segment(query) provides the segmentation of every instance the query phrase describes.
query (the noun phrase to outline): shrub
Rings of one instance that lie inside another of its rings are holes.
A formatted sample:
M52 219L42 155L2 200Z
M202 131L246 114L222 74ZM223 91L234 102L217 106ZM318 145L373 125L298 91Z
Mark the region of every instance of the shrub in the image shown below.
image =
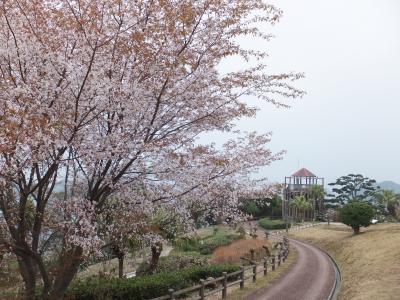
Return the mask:
M271 210L271 216L280 217L282 217L282 207L280 206L276 206L278 207L273 207Z
M343 223L353 228L354 234L358 234L361 226L366 227L370 225L371 221L375 214L375 210L370 204L363 202L357 201L350 202L340 209L340 217Z
M1 253L1 248L0 250L0 290L3 288L11 287L15 286L16 283L20 281L20 277L18 271L18 266L17 261L12 255L8 253L4 254ZM1 293L0 295L0 300L1 298Z
M263 228L269 230L285 229L286 228L286 224L284 220L280 219L274 220L268 218L264 218L259 221L259 225ZM289 223L288 225L290 229L291 224Z
M234 241L240 239L241 237L240 235L234 234L225 234L217 235L219 234L207 237L202 240L202 244L200 245L199 250L201 254L206 255L212 254L213 251L217 248L223 246L228 245Z
M271 198L260 199L256 200L245 200L242 208L243 212L256 218L271 216L282 216L282 198L278 195L276 195Z
M85 280L81 280L73 282L67 292L67 299L89 300L124 299L141 300L154 298L168 294L168 289L172 288L176 290L182 289L198 283L201 279L205 279L209 277L220 277L224 271L230 273L240 270L240 266L229 264L223 264L204 267L196 267L174 272L165 272L149 276L142 276L130 279L122 278L92 277Z
M259 216L260 215L262 211L253 200L246 205L245 210L246 214L251 215L255 217Z
M197 257L185 255L174 255L176 256L161 257L157 268L155 273L166 272L171 272L181 270L186 268L190 268L200 266L204 266L208 265L207 258L201 257ZM141 263L136 271L136 275L144 275L149 274L149 264L146 260L145 262Z
M214 230L212 235L207 236L202 239L195 237L186 237L180 238L175 241L175 247L180 250L184 252L191 252L196 251L203 255L207 255L211 254L216 248L227 245L236 240L244 237L239 234L234 234L228 233L224 230Z
M246 234L246 232L243 226L240 226L237 230L236 232L239 234L240 238L245 238Z
M181 237L177 239L176 239L174 243L174 246L179 249L186 252L193 251L198 251L200 246L200 242L198 238L196 237Z

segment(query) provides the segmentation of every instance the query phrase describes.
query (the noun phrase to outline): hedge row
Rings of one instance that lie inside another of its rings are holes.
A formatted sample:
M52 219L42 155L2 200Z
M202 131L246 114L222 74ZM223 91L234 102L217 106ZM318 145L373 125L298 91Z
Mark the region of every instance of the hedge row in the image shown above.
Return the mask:
M203 267L196 267L174 272L165 272L147 276L141 276L129 279L91 277L85 280L75 281L68 290L66 299L88 300L125 299L142 300L154 298L168 294L168 289L172 288L176 290L186 288L199 283L200 279L205 279L209 277L220 277L224 271L230 273L240 270L240 266L229 264L222 264Z
M259 221L259 225L263 228L269 230L273 230L284 229L286 228L286 224L285 221L280 219L274 220L268 218L264 218ZM289 229L291 225L289 222Z
M205 266L209 265L207 257L192 256L186 255L171 255L164 257L160 257L157 269L156 268L156 273L168 272L172 272L184 269ZM136 275L141 275L141 276L149 274L150 267L150 263L146 260L140 264L136 271Z

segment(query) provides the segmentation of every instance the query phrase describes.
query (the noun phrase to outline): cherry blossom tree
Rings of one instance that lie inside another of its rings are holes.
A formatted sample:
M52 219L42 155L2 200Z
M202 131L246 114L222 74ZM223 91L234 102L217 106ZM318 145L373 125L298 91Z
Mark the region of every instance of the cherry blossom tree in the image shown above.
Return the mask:
M142 207L154 207L153 211L142 211L141 231L127 226L130 220L138 220L137 214L139 202L135 203L136 207L132 207L132 191L130 186L126 194L119 192L120 197L118 203L113 202L113 208L106 211L114 216L111 223L107 228L113 241L114 249L118 249L117 253L120 263L120 277L123 264L123 258L126 252L129 238L137 239L137 235L149 231L158 239L152 242L147 239L143 241L150 244L152 251L152 256L150 266L157 267L158 259L162 249L160 239L171 240L179 234L186 233L193 230L197 222L208 214L213 214L220 222L228 220L232 222L242 221L244 217L239 208L241 204L238 200L245 195L262 195L267 196L273 193L273 187L268 185L262 189L259 188L261 181L249 180L249 174L260 166L267 165L280 158L282 153L273 154L264 147L269 140L269 135L258 136L253 133L236 141L228 141L219 151L212 145L193 146L185 150L182 148L162 158L158 157L158 162L147 168L147 173L140 187L135 189L142 191L142 201L148 201L145 205L141 202ZM115 229L112 232L109 226Z
M116 0L4 0L0 9L0 141L0 243L16 256L28 299L33 299L40 279L43 299L61 299L84 259L97 254L111 230L120 227L128 234L148 235L140 225L142 215L151 216L156 206L171 205L184 215L188 213L189 193L196 194L196 202L212 203L221 187L229 186L233 197L227 197L219 207L230 206L235 192L234 186L253 169L278 158L265 148L268 137L253 135L228 143L223 151L219 152L209 146L194 146L200 133L212 131L232 131L236 120L242 117L253 117L257 109L244 100L249 96L280 106L287 106L284 99L300 97L304 93L289 85L292 81L301 78L301 74L268 74L262 60L266 52L242 48L236 38L244 36L267 40L271 37L259 29L262 23L274 24L282 16L280 10L259 0L142 0L138 1ZM131 211L129 227L117 226L104 234L100 230L114 198L120 210ZM247 68L224 74L218 72L217 67L221 61L236 55L245 61L259 61ZM50 256L55 262L49 267Z

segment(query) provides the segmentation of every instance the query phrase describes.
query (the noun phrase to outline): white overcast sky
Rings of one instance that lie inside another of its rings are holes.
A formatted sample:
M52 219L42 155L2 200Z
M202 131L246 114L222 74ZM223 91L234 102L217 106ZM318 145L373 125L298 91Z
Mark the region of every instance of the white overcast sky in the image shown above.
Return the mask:
M270 55L267 61L272 73L279 73L291 71L304 72L307 77L296 83L296 86L306 91L307 95L302 99L293 101L291 110L273 108L271 105L259 105L261 109L256 120L244 120L239 123L239 129L274 132L271 148L276 151L284 148L288 151L284 159L267 168L260 170L260 175L268 177L272 181L281 181L301 167L306 167L319 176L325 177L329 183L339 176L351 173L359 173L379 180L392 180L400 183L400 0L269 0L284 11L284 15L279 24L266 30L276 35L272 41L264 45Z

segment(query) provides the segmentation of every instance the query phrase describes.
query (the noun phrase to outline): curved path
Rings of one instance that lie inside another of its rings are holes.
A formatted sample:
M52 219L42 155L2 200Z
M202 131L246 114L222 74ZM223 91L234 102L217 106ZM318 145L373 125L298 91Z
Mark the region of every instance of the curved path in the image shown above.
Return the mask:
M335 281L335 269L331 260L324 252L313 246L296 240L290 239L290 245L297 250L298 254L297 260L293 264L286 272L283 276L273 283L266 287L261 289L246 297L247 300L327 300L334 285Z

